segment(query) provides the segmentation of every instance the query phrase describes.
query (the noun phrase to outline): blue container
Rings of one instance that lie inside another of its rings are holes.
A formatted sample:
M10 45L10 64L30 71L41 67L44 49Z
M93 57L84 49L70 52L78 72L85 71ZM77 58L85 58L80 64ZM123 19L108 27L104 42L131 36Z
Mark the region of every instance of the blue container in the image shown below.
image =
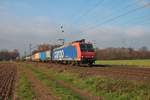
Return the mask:
M41 61L45 61L46 59L46 53L44 52L40 52L40 59Z
M52 55L52 60L60 60L58 61L65 60L75 60L77 57L77 50L75 46L69 45L70 46L61 47L53 50Z

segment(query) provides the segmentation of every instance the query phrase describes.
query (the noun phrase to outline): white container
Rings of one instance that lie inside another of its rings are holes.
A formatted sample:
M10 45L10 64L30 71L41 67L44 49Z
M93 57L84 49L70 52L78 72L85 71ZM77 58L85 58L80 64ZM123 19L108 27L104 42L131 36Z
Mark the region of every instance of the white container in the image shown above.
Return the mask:
M46 59L49 60L51 59L51 51L49 50L45 52L46 54Z

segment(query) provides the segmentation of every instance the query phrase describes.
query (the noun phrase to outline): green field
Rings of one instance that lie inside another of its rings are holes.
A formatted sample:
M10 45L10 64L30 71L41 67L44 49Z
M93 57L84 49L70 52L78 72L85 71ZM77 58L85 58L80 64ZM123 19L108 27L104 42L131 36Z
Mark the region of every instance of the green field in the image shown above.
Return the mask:
M96 64L100 64L113 65L135 65L140 67L140 66L144 67L142 66L146 67L150 67L150 59L146 59L148 60L98 60L97 59Z
M32 89L31 83L29 81L27 77L23 68L19 67L17 67L19 72L18 77L18 81L16 85L16 91L17 99L22 100L33 100L35 96L35 94L33 90Z

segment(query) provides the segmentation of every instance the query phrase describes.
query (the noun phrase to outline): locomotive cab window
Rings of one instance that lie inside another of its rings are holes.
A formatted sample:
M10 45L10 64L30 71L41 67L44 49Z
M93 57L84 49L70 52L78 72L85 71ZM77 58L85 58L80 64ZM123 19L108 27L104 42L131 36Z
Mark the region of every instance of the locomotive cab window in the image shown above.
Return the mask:
M80 44L81 51L85 52L83 51L92 52L94 51L93 45L91 44Z

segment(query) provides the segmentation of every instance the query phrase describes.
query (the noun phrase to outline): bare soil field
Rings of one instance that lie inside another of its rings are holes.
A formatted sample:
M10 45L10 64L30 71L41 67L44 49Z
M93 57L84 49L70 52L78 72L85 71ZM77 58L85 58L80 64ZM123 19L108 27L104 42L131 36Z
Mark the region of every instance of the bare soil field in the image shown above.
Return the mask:
M12 64L6 63L1 63L0 66L0 100L7 100L12 98L14 86L16 74L16 66Z

